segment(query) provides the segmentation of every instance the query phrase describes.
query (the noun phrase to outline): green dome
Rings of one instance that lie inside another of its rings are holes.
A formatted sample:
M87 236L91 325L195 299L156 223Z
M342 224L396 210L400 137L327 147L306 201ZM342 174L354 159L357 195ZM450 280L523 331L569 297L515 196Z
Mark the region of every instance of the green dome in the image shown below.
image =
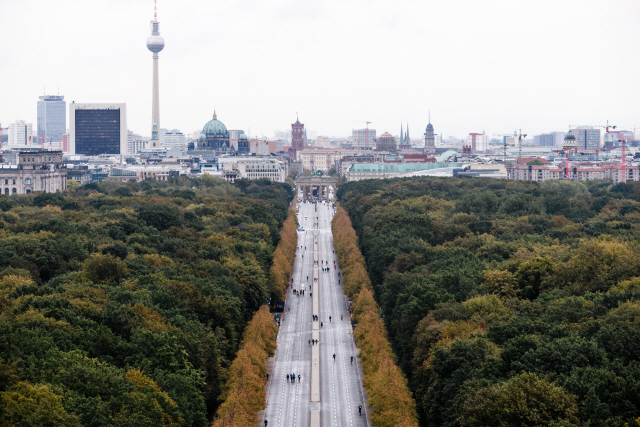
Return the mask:
M211 135L221 135L228 136L228 132L226 127L221 121L217 120L217 116L214 111L213 119L205 124L204 128L203 128L202 132L208 136Z
M206 134L203 132L201 132L199 136L199 139L203 140L206 139Z
M240 133L239 140L248 140L248 139L247 135L243 132L241 135Z

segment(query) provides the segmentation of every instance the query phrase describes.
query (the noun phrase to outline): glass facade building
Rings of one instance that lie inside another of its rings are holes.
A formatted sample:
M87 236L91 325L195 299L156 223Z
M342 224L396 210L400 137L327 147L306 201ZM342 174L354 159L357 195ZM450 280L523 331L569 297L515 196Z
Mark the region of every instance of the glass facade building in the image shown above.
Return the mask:
M63 136L66 132L66 102L63 96L46 95L38 97L40 99L37 103L37 136L41 137L45 137L47 142L58 142L63 140Z
M74 111L75 115L75 154L80 154L93 156L104 154L120 154L121 134L121 114L119 109L78 109Z

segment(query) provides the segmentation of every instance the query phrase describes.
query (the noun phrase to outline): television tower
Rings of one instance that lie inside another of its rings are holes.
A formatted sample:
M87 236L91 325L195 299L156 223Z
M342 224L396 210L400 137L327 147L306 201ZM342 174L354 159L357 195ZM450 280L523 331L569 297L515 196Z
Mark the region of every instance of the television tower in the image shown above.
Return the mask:
M157 18L156 0L154 0L154 18L151 22L151 35L147 40L147 47L153 54L153 83L152 106L152 141L151 143L153 147L159 146L159 140L158 133L160 129L159 104L158 58L159 58L158 53L164 49L164 39L159 34L159 25Z

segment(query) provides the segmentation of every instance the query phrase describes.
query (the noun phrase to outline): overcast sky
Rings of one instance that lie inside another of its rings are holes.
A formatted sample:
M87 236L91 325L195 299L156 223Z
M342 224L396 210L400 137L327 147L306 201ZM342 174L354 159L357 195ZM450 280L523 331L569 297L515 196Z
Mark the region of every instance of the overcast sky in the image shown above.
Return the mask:
M607 119L623 128L640 127L640 1L562 1L292 0L158 0L158 18L166 46L160 54L160 114L162 127L191 132L202 128L217 108L218 118L230 129L242 129L254 135L272 137L275 129L288 130L299 112L300 121L320 135L345 136L368 120L377 131L399 134L401 122L409 122L411 137L418 138L424 131L430 110L436 133L463 137L470 132L511 133L516 127L529 134L568 129L569 125L603 125ZM0 0L0 121L3 127L19 118L36 124L36 100L42 93L64 95L69 102L127 102L128 129L144 135L151 135L152 54L145 48L153 12L153 0Z

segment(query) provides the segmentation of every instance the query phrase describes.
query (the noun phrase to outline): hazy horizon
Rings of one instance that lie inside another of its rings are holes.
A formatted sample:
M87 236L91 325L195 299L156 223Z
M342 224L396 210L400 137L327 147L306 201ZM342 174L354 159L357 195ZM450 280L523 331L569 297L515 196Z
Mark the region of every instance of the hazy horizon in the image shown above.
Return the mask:
M640 92L634 71L639 65L640 30L633 24L640 18L640 3L628 1L538 1L529 3L496 1L408 1L390 2L357 0L314 2L238 0L234 2L158 1L158 18L165 47L160 54L160 114L162 127L189 132L202 128L216 109L220 120L230 129L251 130L252 136L273 136L274 130L288 130L298 114L301 122L319 135L346 136L369 120L378 133L399 134L401 122L409 124L411 137L418 138L425 130L429 109L436 133L461 138L471 132L510 133L519 128L530 136L549 131L566 131L570 125L604 125L608 119L620 129L633 129L640 121L635 104ZM18 119L36 124L36 102L43 93L64 95L68 103L126 102L128 129L143 135L151 135L151 101L152 55L145 46L153 13L153 0L23 0L19 2L0 0L4 12L0 17L0 52L4 53L0 69L3 84L0 122L4 127Z

